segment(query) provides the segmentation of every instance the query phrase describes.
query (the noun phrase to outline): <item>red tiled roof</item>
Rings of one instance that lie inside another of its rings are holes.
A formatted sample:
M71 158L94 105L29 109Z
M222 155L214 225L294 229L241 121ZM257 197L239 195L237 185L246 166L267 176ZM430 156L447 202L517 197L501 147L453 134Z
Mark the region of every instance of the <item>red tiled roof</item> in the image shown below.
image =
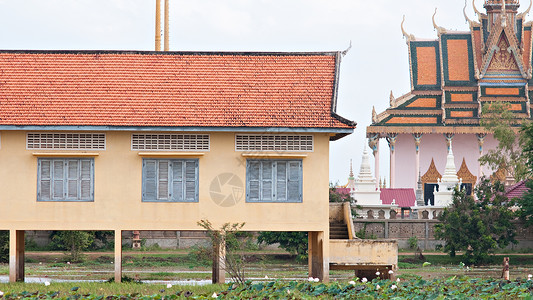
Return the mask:
M505 195L508 199L518 198L522 197L522 196L528 189L526 186L526 181L521 181L511 186L506 190Z
M352 129L356 124L339 117L332 111L336 88L336 53L206 53L90 51L0 51L0 125L127 126L228 127L278 127L331 128Z
M381 188L380 198L383 205L390 205L394 198L395 204L401 207L411 207L415 205L416 199L414 191L412 188Z

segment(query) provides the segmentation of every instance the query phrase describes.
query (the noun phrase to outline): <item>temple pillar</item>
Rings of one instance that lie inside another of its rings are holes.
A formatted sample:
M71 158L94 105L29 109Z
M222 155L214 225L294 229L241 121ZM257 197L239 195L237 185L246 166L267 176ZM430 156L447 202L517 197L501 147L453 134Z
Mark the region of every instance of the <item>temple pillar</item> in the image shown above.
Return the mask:
M380 176L379 167L379 134L373 135L375 136L370 137L368 142L369 146L372 150L375 161L374 173L376 180L376 188L378 189L380 188L379 183L380 179L379 174Z
M480 178L481 180L482 174L482 167L480 162L479 164L479 159L483 154L483 152L484 138L485 138L487 134L485 133L480 133L476 135L478 141L479 151L478 161L479 165L478 166L478 171L477 178L479 183Z
M395 161L395 145L398 134L388 134L386 138L390 148L390 188L395 188L395 168L396 170Z
M114 273L115 281L116 283L120 283L122 278L122 230L115 230L114 237L114 257L115 275Z
M326 232L320 231L322 232L308 232L308 257L309 277L318 278L323 282L329 282L329 239L326 238Z
M420 171L420 153L419 148L421 141L422 134L420 133L414 133L413 136L415 144L415 172L414 176L415 180L415 183L418 182Z
M447 148L447 152L449 152L452 144L452 142L454 135L453 133L447 133L443 134L446 140Z
M213 243L213 253L212 280L213 284L221 283L225 283L225 274L226 252L226 245L224 240Z
M21 230L10 230L9 243L9 281L13 283L14 282L24 282L24 264L25 242L25 231Z

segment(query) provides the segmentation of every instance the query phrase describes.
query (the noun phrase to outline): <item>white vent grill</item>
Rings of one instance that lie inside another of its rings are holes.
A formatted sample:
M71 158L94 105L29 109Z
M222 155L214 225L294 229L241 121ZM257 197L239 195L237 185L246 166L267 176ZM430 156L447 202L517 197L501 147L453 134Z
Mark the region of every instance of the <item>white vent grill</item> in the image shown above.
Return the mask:
M64 149L68 150L72 149L79 150L105 150L106 146L106 137L104 133L27 133L27 149Z
M192 150L196 150L209 151L210 147L210 139L209 135L185 134L132 134L132 150L185 150L183 151Z
M313 151L313 135L236 135L236 150L239 151Z

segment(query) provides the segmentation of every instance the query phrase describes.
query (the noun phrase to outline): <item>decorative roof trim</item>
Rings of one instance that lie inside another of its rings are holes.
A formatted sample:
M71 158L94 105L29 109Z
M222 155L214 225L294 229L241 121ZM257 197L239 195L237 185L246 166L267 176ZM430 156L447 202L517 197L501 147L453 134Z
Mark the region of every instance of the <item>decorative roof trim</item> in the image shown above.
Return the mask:
M442 134L446 133L459 134L464 134L491 133L481 127L477 126L452 127L448 126L400 126L368 126L366 131L367 133L367 138L375 134L381 134L385 135L389 133L406 134L418 133L433 134Z
M331 116L335 118L341 122L342 123L355 128L358 124L354 121L349 120L341 116L336 113L337 106L338 92L338 87L340 72L341 56L341 52L336 52L335 55L335 70L333 86L331 105Z
M353 133L353 129L349 128L327 128L279 127L172 127L150 126L86 126L38 125L28 125L24 126L14 125L0 125L0 130L11 131L31 131L35 130L58 131L140 131L183 132L249 132L282 133L299 132L322 133L344 133L348 134Z
M74 54L87 55L110 54L122 54L129 55L133 54L144 55L195 55L203 56L212 55L223 56L221 55L230 56L249 56L247 55L256 56L311 56L322 55L335 56L340 53L337 51L331 51L299 52L282 52L244 51L240 52L236 51L234 52L230 51L226 52L222 51L152 51L130 50L10 50L0 49L0 53L27 54Z

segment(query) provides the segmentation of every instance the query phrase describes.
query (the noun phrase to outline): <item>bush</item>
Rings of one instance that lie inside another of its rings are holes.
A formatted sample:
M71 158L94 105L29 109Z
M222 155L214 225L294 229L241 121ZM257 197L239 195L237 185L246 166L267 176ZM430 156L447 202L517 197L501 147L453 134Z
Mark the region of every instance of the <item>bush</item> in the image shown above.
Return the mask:
M418 238L415 236L413 236L408 239L409 250L410 249L417 249L418 247Z
M257 239L258 243L265 243L269 245L279 243L279 247L283 249L292 254L297 255L297 260L302 261L306 260L308 255L308 241L307 232L260 232Z
M9 231L0 231L0 262L3 263L8 263L9 261Z

